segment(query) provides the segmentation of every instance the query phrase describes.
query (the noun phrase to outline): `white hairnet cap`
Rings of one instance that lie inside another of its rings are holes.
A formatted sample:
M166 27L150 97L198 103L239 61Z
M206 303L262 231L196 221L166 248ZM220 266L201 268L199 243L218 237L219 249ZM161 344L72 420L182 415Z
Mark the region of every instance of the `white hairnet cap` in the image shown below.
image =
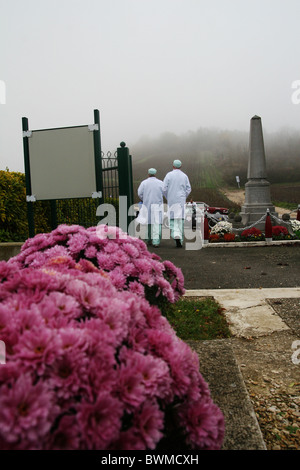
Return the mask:
M157 172L158 171L154 168L150 168L148 171L148 174L151 175L155 175Z
M174 160L173 162L173 166L176 168L180 168L182 165L181 161L179 160Z

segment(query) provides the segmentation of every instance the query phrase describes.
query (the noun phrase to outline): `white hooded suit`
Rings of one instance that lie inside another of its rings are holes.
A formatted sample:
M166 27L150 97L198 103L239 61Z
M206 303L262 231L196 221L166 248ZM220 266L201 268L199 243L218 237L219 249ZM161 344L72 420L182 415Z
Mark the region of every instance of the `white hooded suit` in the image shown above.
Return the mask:
M176 168L169 172L165 177L163 183L163 192L168 202L168 211L170 219L184 219L184 216L186 200L191 191L191 187L188 176L183 172L179 169Z
M188 176L178 168L174 168L172 171L168 172L163 181L163 193L167 200L168 204L168 215L170 223L171 233L172 238L177 239L182 243L184 237L183 230L185 214L185 208L186 200L191 191L191 185ZM177 163L181 165L181 161Z
M154 176L151 176L141 182L137 192L139 197L142 202L142 206L137 221L141 224L148 224L148 241L152 240L153 245L157 245L160 243L161 233L161 226L163 219L163 182Z
M142 181L138 189L138 195L144 206L141 209L141 217L144 221L143 223L151 224L156 223L162 223L163 211L163 182L155 177L153 176Z

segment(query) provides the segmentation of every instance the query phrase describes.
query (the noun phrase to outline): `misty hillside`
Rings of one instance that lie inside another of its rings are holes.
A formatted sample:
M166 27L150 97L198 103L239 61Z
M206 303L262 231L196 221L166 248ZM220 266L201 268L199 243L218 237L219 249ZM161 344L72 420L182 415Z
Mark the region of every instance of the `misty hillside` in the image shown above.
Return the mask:
M236 176L240 176L241 188L247 181L247 172L249 148L249 132L244 132L202 128L194 132L190 132L179 136L171 133L165 133L156 139L142 138L130 149L133 160L133 174L135 185L147 176L147 169L154 166L158 171L158 178L163 179L166 173L172 169L172 161L178 157L183 163L182 169L188 174L193 188L219 188L227 186L236 187ZM267 178L270 183L285 183L300 182L300 132L286 129L279 132L270 134L264 131L264 138L267 169Z

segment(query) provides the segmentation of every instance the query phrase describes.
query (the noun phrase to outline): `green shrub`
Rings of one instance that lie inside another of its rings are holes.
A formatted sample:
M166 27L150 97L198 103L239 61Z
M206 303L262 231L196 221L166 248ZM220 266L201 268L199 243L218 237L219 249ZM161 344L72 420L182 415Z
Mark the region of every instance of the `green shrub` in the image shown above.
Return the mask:
M25 175L23 173L7 171L0 171L0 241L22 241L26 239L28 235L27 210L26 203Z
M20 172L11 172L7 169L5 170L0 170L0 242L19 241L25 241L29 235L27 212L26 191L25 174ZM56 211L57 225L62 224L75 224L87 227L98 225L99 219L96 215L96 211L100 200L88 198L79 198L77 199L62 199L56 201ZM51 224L51 205L50 201L35 201L33 205L34 214L35 234L40 233L50 232L53 228ZM108 198L103 202L111 204L116 208L116 223L118 224L119 203L118 198Z

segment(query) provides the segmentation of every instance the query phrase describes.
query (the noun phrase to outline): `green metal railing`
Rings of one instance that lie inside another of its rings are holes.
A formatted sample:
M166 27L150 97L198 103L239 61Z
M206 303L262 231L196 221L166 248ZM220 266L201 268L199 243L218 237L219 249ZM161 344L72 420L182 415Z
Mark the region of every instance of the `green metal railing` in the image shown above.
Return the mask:
M119 171L118 164L117 151L113 154L108 151L106 155L102 152L101 156L102 166L103 195L104 200L107 202L111 199L119 199Z

